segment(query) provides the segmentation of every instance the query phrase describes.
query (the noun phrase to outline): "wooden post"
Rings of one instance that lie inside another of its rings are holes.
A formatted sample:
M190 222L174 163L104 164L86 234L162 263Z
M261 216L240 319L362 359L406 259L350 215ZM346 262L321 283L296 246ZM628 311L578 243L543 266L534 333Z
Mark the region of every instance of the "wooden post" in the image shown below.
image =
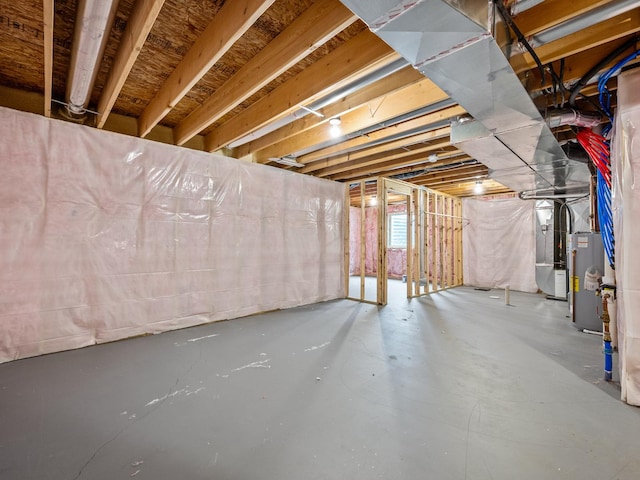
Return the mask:
M453 286L454 270L454 247L455 243L454 236L454 201L453 197L448 197L447 200L448 209L447 218L447 261L448 275L447 279L448 287Z
M366 216L365 193L366 186L364 180L360 182L360 186L361 214L360 235L360 241L361 245L359 262L360 268L360 299L365 300L365 292L366 274L365 270L366 266Z
M350 192L349 185L345 183L345 195L343 217L344 239L344 276L345 298L349 296L350 272L350 214Z
M406 239L407 243L406 250L406 277L407 281L406 286L407 294L407 298L412 298L413 272L413 258L412 235L411 221L413 217L412 206L412 195L406 195L406 229Z
M463 284L463 274L462 251L462 229L463 225L462 214L462 203L460 199L456 199L456 240L455 259L457 268L456 269L457 274L456 277L456 285L458 286Z
M421 244L422 218L421 210L420 208L421 190L414 188L412 191L412 203L414 215L414 225L412 242L413 260L413 277L415 284L412 296L420 296L420 288L421 272L420 268L421 252L422 251Z
M380 177L377 180L377 194L378 202L377 206L378 216L378 240L377 238L378 248L377 277L377 298L378 304L383 305L387 304L387 274L386 276L387 269L386 260L387 247L386 249L387 229L386 225L387 219L387 200L385 179Z
M438 277L437 248L438 232L437 234L438 226L438 218L436 214L437 204L437 194L431 192L430 197L431 197L430 206L431 230L431 254L432 266L431 275L432 281L431 285L432 287L431 291L435 293L438 289Z

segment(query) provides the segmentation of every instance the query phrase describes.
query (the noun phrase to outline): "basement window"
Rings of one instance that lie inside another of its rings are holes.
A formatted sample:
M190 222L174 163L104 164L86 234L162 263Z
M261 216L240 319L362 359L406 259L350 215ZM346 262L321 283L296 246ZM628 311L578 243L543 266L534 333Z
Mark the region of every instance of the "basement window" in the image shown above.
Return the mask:
M397 213L395 214L389 214L388 219L388 239L387 244L388 248L407 248L407 215L404 213Z

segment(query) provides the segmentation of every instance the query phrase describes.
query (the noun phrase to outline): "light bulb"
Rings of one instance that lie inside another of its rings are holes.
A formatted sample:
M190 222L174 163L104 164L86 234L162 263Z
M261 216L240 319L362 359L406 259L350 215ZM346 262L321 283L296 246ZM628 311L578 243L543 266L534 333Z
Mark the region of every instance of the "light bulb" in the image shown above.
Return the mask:
M329 131L330 136L334 138L336 138L340 136L342 132L341 133L341 129L339 125L331 125Z
M477 181L474 187L474 194L479 195L483 193L484 191L484 187L482 183L482 181Z

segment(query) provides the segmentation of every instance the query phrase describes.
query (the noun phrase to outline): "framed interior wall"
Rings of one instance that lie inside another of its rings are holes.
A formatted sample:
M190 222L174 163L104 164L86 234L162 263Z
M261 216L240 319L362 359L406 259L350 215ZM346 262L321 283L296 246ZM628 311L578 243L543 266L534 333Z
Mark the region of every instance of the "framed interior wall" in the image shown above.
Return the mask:
M412 298L437 292L463 284L462 263L462 232L463 220L461 199L403 181L379 177L375 177L347 185L345 193L348 207L346 223L350 226L345 233L345 275L347 298L384 305L388 302L388 278L398 278L398 263L402 263L403 271L402 280L406 282L406 297ZM401 212L406 218L406 247L399 258L398 249L389 244L390 217Z

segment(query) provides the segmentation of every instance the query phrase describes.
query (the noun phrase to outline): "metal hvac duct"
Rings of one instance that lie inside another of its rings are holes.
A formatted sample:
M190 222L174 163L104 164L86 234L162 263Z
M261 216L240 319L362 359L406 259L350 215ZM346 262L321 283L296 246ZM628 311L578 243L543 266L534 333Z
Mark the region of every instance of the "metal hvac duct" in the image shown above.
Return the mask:
M85 113L90 100L91 94L117 10L118 0L79 0L77 10L66 93L66 109L70 118L79 118Z
M493 2L484 0L341 0L344 4L366 22L372 31L391 46L464 108L473 117L452 123L451 139L453 144L489 167L490 177L517 191L550 188L560 193L567 188L589 185L589 171L585 164L568 159L508 61L511 39L507 28L500 16L495 14Z

